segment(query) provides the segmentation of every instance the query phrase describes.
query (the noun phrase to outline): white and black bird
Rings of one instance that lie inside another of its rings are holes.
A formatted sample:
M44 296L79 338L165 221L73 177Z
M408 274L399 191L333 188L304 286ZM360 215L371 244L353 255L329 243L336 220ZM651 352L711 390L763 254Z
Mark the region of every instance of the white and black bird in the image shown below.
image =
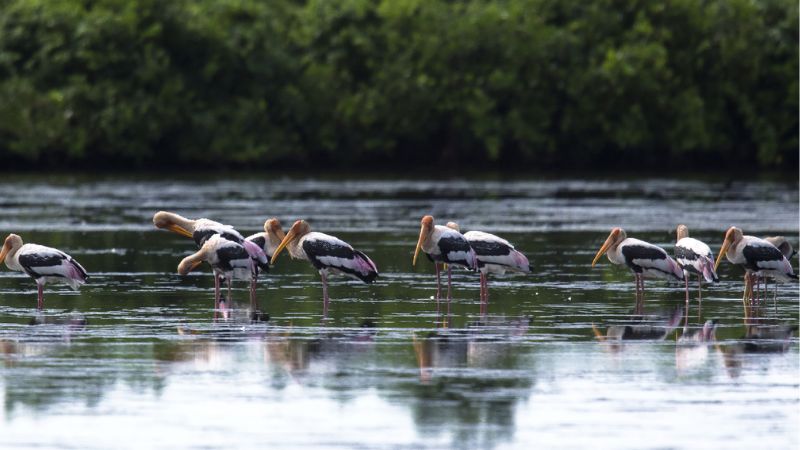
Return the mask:
M702 284L703 280L709 283L714 283L719 281L716 271L714 269L714 256L709 246L701 241L694 238L689 237L689 231L686 225L680 224L677 228L677 241L674 249L675 259L684 271L684 277L686 292L686 306L688 309L689 297L689 289L688 282L691 274L697 275L698 279L698 301L702 301Z
M245 238L247 241L252 242L259 246L265 254L268 260L271 259L276 250L285 236L285 235L280 222L277 218L272 218L265 221L263 232L256 233Z
M672 279L680 281L684 280L683 270L673 258L662 248L644 241L632 238L627 238L625 231L618 227L613 229L604 243L597 253L592 262L592 268L602 256L607 253L608 259L614 264L620 265L624 264L634 273L636 286L636 312L641 314L644 298L644 278L651 278Z
M226 239L237 243L243 246L250 256L256 263L260 272L267 272L269 268L269 260L262 247L256 243L247 240L235 229L231 226L204 218L196 219L188 219L178 214L164 211L160 211L153 215L153 224L160 229L165 229L190 238L200 247L213 235L219 235ZM215 275L215 304L219 299L221 279Z
M269 261L262 248L257 245L246 241L242 234L230 225L226 225L212 220L203 218L197 219L189 219L171 212L160 211L155 214L153 218L153 222L156 227L160 229L166 229L187 237L192 238L199 247L202 246L207 239L214 235L220 235L226 239L243 245L247 251L256 262L260 266L268 265Z
M785 282L798 279L789 261L778 248L768 241L754 236L744 235L741 229L737 227L730 227L727 231L719 254L715 263L715 271L725 256L732 264L739 265L745 269L745 290L742 302L752 301L753 285L760 276L773 278L778 281Z
M227 299L229 305L231 301L231 287L233 279L250 280L250 300L252 308L257 309L257 303L255 291L256 278L258 272L257 265L243 245L225 238L221 235L215 234L207 238L197 252L183 259L178 266L178 274L186 275L198 266L204 262L208 262L214 271L215 278L224 277L227 283ZM219 295L215 292L215 310L219 305Z
M15 234L9 234L6 238L0 254L0 261L3 261L10 270L24 272L34 279L37 285L38 294L37 309L43 309L44 300L43 295L43 287L48 282L62 282L67 284L74 290L78 290L81 285L85 283L88 277L86 270L73 258L60 250L36 244L24 244L22 238Z
M271 257L271 263L274 264L281 252L286 248L293 259L303 259L309 261L318 271L321 277L323 289L324 310L326 314L329 300L327 279L329 274L341 274L368 284L373 282L378 275L378 269L372 260L364 253L354 249L351 245L334 236L312 231L310 226L305 220L297 220L288 231Z
M433 216L427 215L421 219L421 227L418 240L412 262L413 267L421 249L434 263L436 273L437 289L437 301L441 296L439 263L447 264L448 278L448 300L451 299L451 265L459 265L471 270L477 270L478 266L477 255L463 235L459 232L446 226L434 225Z
M463 235L476 255L478 268L480 275L480 298L482 302L488 302L488 274L504 274L508 272L531 273L531 268L528 258L520 252L508 241L495 235L481 231L468 231ZM448 222L446 226L460 232L460 226L454 222Z
M792 258L797 254L797 252L788 240L783 236L773 236L771 237L766 237L763 239L772 244L781 251L781 252L787 260L791 263ZM763 279L765 292L766 293L768 286L768 280L766 277ZM777 287L778 283L775 283L775 294L774 301L777 297Z

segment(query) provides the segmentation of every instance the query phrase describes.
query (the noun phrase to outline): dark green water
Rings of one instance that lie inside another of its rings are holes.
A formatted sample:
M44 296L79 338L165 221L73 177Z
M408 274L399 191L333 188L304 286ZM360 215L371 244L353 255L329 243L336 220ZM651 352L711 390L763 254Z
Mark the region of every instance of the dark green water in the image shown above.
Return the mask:
M648 281L645 318L632 317L633 276L603 259L593 270L589 262L613 226L624 226L630 235L671 248L679 221L717 252L727 227L734 224L755 235L785 234L798 243L797 186L774 183L727 184L679 180L589 181L483 181L247 179L241 181L64 179L28 178L0 182L0 230L69 252L90 271L91 281L77 293L48 284L43 313L35 312L35 285L23 274L0 271L0 344L3 352L0 385L4 405L0 441L4 446L89 447L250 447L257 446L364 447L556 447L796 447L800 403L797 337L757 339L743 317L741 270L723 263L720 284L706 288L701 309L695 302L675 330L664 326L684 299L682 285ZM152 228L152 213L163 208L191 217L204 216L232 224L245 234L258 231L264 220L275 215L286 225L305 217L316 230L339 236L373 257L382 274L373 286L333 278L330 311L323 317L319 278L308 263L283 257L259 285L259 301L270 320L252 322L243 283L234 289L234 307L225 318L212 310L212 275L202 270L184 278L175 274L178 261L196 249L190 240ZM534 274L491 278L488 314L480 315L477 275L456 271L450 315L437 315L433 266L424 259L415 269L410 266L421 215L432 213L439 221L456 220L464 230L478 229L503 235L530 257ZM781 285L777 303L760 308L754 325L775 330L798 323L798 287ZM593 331L624 324L655 329L655 338L599 342ZM676 343L677 336L695 331L709 318L719 321L714 343Z

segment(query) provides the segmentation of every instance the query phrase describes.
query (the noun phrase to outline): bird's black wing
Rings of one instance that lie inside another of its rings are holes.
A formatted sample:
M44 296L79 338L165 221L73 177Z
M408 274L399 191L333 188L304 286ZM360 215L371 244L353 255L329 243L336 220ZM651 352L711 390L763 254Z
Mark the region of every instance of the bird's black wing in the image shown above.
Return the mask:
M37 271L37 269L62 265L64 260L68 259L67 255L60 253L27 253L19 256L18 260L24 271L30 276L34 278L38 278L46 275L51 276L52 274L46 273L42 273L42 271Z
M319 270L330 268L359 279L367 283L374 281L378 274L377 270L374 264L365 254L352 248L348 245L334 241L322 239L305 239L302 244L303 249L314 267Z

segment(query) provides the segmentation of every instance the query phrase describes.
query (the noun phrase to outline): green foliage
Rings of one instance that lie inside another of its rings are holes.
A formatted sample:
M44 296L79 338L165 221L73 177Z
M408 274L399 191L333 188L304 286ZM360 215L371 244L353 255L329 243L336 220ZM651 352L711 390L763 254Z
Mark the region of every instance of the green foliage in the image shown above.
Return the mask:
M232 0L0 0L0 153L7 162L48 166L125 164L146 167L157 165L226 166L315 165L321 167L384 163L450 162L469 166L523 164L530 168L612 166L665 167L706 162L796 168L798 140L798 4L785 0L673 0L665 2L626 0L492 0L488 1L354 0Z

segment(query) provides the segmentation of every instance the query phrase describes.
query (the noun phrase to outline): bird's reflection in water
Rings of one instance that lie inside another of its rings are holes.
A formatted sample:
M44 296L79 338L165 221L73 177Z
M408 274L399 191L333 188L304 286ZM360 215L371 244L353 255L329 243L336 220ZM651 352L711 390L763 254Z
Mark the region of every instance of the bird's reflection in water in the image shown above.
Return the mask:
M683 307L677 307L670 313L666 317L657 315L653 316L646 316L635 314L625 323L609 325L604 333L596 326L592 323L592 329L596 339L605 345L605 348L612 351L618 351L623 350L623 341L640 340L663 340L676 329L683 317Z
M676 344L675 354L676 370L681 375L703 366L708 361L709 353L709 347L716 342L716 329L718 322L715 320L707 320L702 327L696 328L689 328L686 324Z
M257 307L255 308L248 304L248 308L242 308L234 301L220 300L218 308L214 309L213 318L214 322L224 322L231 321L243 323L248 322L253 323L268 322L270 319L270 314Z
M716 347L723 358L723 363L730 378L738 378L741 374L745 362L754 356L768 354L781 354L787 352L790 347L793 335L798 331L797 325L782 325L750 325L745 327L745 333L742 338L728 343L719 343Z

